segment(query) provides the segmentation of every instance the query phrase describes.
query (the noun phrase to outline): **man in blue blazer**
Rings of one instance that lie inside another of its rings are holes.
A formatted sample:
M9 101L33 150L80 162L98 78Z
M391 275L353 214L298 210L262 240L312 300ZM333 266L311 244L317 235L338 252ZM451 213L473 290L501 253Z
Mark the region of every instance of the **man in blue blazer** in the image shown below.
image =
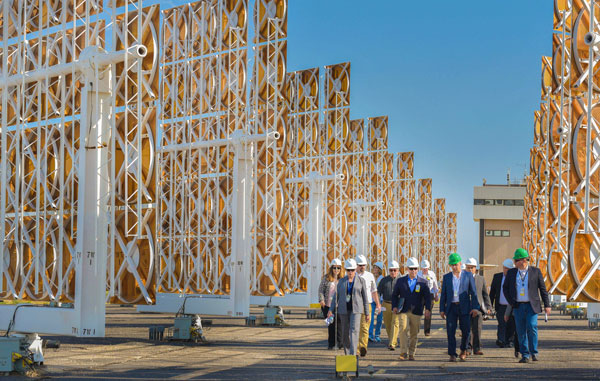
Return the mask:
M425 312L425 316L431 316L432 303L432 299L427 280L417 276L419 264L417 258L411 257L406 264L408 274L399 279L395 285L392 296L392 304L393 312L400 315L399 320L400 334L400 344L401 350L400 359L414 361L418 338L417 337L420 326L421 317Z
M440 314L443 319L446 319L446 326L448 341L448 353L450 357L450 362L456 362L456 335L457 321L460 322L460 327L462 334L460 348L461 352L459 357L461 361L465 361L467 354L467 342L470 331L470 316L476 316L480 306L477 296L474 277L472 273L461 270L461 257L456 253L452 253L449 257L449 264L452 271L443 276L442 290L440 297Z

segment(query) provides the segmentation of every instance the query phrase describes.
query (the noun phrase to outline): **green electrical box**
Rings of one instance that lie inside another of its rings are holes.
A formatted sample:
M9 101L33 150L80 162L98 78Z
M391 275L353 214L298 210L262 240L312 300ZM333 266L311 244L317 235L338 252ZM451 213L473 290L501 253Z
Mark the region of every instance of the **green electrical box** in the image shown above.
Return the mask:
M26 356L27 352L27 340L22 337L6 337L2 336L0 339L0 372L24 371L24 367L22 358L13 362L13 353L23 356Z

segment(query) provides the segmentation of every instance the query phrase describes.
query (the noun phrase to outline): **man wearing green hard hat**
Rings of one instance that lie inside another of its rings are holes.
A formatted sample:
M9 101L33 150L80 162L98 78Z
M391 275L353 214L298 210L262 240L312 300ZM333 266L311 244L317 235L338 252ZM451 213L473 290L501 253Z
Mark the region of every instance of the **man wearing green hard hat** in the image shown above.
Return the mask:
M451 362L456 361L456 339L455 335L458 321L459 322L462 335L460 347L461 352L459 357L461 361L465 361L467 356L467 341L469 337L470 330L471 316L476 316L480 307L477 297L475 281L472 273L461 269L461 259L460 255L456 253L452 253L447 259L452 271L443 276L442 290L440 297L440 314L443 319L446 319L446 328L448 340L448 353Z
M541 302L543 301L546 314L551 312L549 297L540 268L529 265L530 258L528 252L524 249L520 248L515 251L513 258L516 267L508 270L503 287L504 294L508 303L513 308L508 308L504 316L506 322L510 316L511 310L514 316L519 343L519 347L522 357L519 363L528 363L530 360L537 361L538 349L538 330L537 326L538 314L542 312Z

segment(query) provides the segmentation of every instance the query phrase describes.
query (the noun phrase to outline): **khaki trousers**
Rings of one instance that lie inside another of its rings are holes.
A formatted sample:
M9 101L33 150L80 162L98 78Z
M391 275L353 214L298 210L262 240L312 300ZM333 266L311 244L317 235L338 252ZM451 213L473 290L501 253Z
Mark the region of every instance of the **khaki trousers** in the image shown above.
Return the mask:
M416 315L410 312L406 313L401 313L399 318L400 334L400 350L402 354L407 353L410 355L414 355L416 351L417 341L417 336L419 331L421 315Z
M368 307L368 311L365 311L365 314L362 314L361 318L360 327L360 331L358 344L358 348L363 348L367 349L368 345L368 336L370 324L370 322L367 322L365 316L371 316L371 306L369 303Z
M386 310L382 312L383 314L383 318L389 342L388 345L395 348L397 346L397 342L399 331L400 324L399 321L399 314L393 313L391 303L387 302L383 302L382 305Z

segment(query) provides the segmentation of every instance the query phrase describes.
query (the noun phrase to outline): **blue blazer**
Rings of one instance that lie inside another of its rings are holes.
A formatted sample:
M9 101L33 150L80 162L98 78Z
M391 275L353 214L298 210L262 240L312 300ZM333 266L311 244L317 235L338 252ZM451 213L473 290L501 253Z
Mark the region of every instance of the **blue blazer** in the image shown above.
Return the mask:
M474 277L472 273L466 271L462 271L459 289L459 309L461 314L468 314L472 310L480 310L480 304L478 302ZM452 280L453 274L450 272L443 276L442 289L440 297L440 311L448 315L453 299L453 285Z
M414 290L412 293L408 284L408 275L406 275L397 280L394 289L392 297L392 308L399 308L401 313L405 313L410 312L416 315L423 315L423 307L431 312L432 306L431 294L427 282L424 278L417 277L417 282ZM404 299L402 307L399 306L400 297Z

